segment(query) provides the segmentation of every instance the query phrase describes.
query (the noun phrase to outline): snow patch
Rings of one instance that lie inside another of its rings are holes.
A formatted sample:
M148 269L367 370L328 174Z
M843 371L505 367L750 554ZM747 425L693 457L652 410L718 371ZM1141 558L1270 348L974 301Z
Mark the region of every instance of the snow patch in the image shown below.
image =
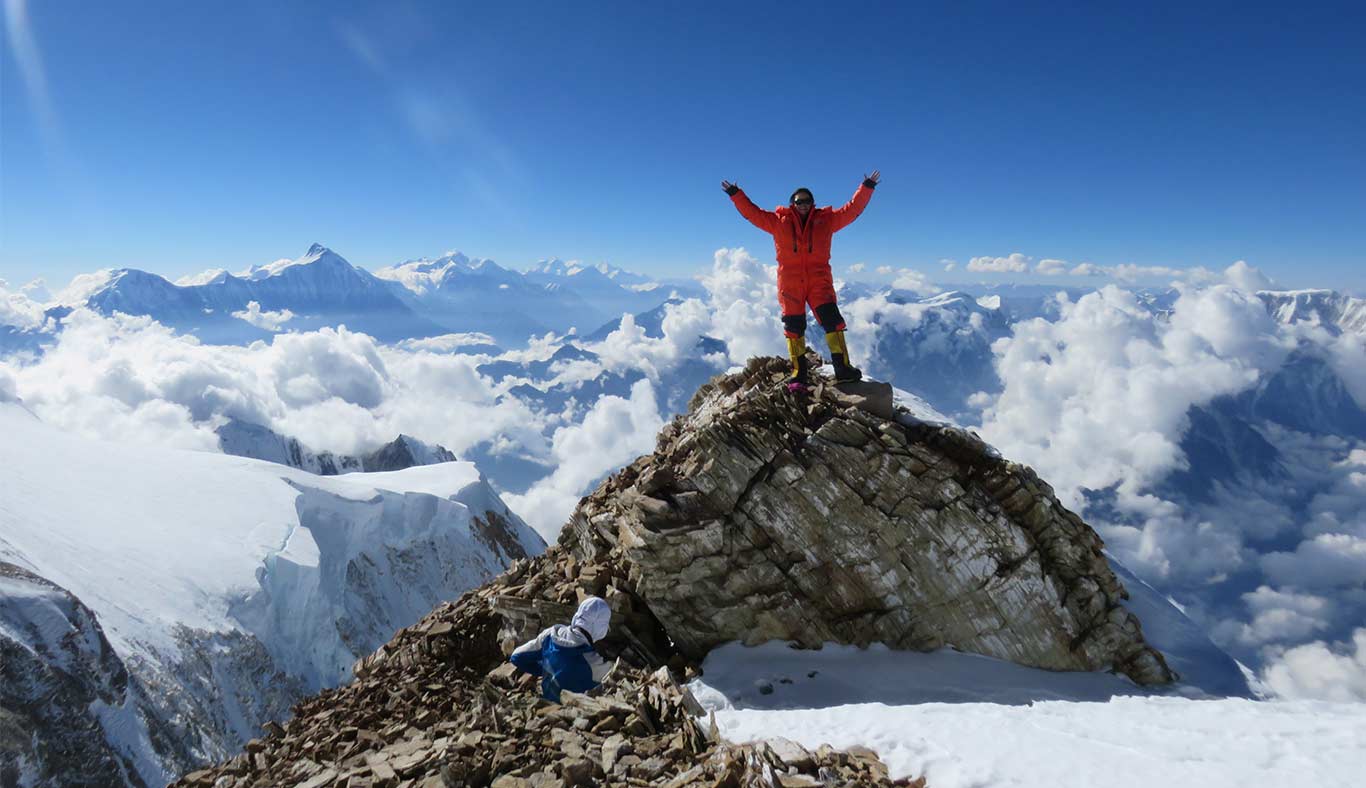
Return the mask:
M1366 766L1366 718L1359 705L1316 702L1269 703L1237 698L1202 700L1146 693L1122 678L1098 673L1054 673L946 650L925 654L829 645L818 651L800 651L772 642L752 649L731 643L712 652L690 689L715 719L723 737L740 743L783 736L813 750L822 745L871 747L888 765L893 778L924 776L936 788L1015 786L1022 788L1091 788L1102 785L1124 788L1240 788L1246 785L1350 786Z

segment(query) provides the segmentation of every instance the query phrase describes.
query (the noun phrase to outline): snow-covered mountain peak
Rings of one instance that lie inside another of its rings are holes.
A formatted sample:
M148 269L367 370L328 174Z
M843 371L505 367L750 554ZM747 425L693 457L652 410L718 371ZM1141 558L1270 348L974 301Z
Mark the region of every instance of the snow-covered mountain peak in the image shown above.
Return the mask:
M543 260L528 270L527 275L538 280L551 279L571 279L576 286L583 286L588 280L599 286L605 285L623 288L653 282L647 277L633 273L604 262L596 265L589 265L577 260L564 261L557 258Z
M1290 291L1260 291L1256 293L1266 305L1268 310L1278 322L1286 324L1305 322L1321 324L1338 331L1366 334L1366 300L1327 289L1306 289Z
M87 297L92 300L114 293L127 297L138 298L173 292L180 288L159 275L132 268L113 269L101 286L92 289Z
M318 243L313 243L305 254L297 258L282 258L265 265L255 265L237 275L239 278L257 281L276 276L294 267L319 265L323 268L336 268L355 269L352 265L337 253Z
M553 258L540 261L535 265L528 269L527 274L540 274L554 276L566 276L573 265L557 258Z
M998 311L1002 305L1000 296L990 296L976 297L966 292L955 290L950 291L919 299L914 304L923 307L972 313Z
M188 275L175 280L174 284L180 287L189 287L223 283L232 275L227 270L220 268L215 268L203 271L197 274Z
M398 265L382 269L388 271L400 269L410 270L425 273L444 271L456 266L478 267L478 265L472 265L470 258L459 251L453 251L436 258L417 258L406 260ZM483 259L476 262L482 265Z
M432 465L456 461L456 457L443 447L430 444L407 434L400 434L396 442L404 446L415 463L419 465Z
M281 270L291 267L319 265L351 268L355 268L348 261L332 250L314 242L305 254L288 265L281 266Z
M578 260L564 261L557 258L542 261L527 272L529 276L541 279L548 277L555 279L572 279L577 286L582 286L588 281L611 283L611 278L608 274L610 267L605 270L603 266L594 267L588 266Z
M517 275L497 265L493 260L484 258L472 258L455 250L437 258L421 258L409 260L399 264L378 269L373 273L378 278L397 283L415 295L423 296L433 291L455 286L464 276L473 275L486 279L495 279L498 283L507 284L516 282Z

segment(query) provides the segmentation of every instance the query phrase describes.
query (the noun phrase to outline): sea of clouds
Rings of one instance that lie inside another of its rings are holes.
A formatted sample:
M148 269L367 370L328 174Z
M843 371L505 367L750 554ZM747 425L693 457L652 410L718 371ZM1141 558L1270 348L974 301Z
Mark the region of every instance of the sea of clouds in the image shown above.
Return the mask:
M1170 311L1151 310L1129 290L1111 284L1075 300L1059 295L1052 318L1024 320L989 347L1000 388L972 397L982 435L1009 457L1034 466L1061 498L1098 528L1115 557L1182 603L1226 647L1257 666L1267 689L1285 697L1366 698L1366 445L1271 428L1266 436L1289 461L1290 487L1314 491L1302 506L1282 489L1247 491L1217 507L1192 507L1153 492L1167 475L1187 465L1181 446L1191 408L1248 388L1279 368L1295 348L1311 347L1329 361L1359 403L1366 403L1366 346L1359 334L1336 336L1316 324L1283 325L1272 319L1254 291L1267 283L1255 270L1239 263L1223 274L1185 281ZM630 318L599 343L550 333L514 350L476 352L466 336L383 344L344 328L285 334L244 347L206 345L145 318L73 310L54 344L41 355L21 354L0 361L0 396L18 397L44 420L91 437L217 451L215 428L231 417L261 424L319 450L353 453L369 450L403 432L446 446L460 456L475 447L526 457L545 467L544 477L506 501L547 538L553 539L575 504L601 477L651 449L664 420L662 388L703 336L721 339L727 350L706 360L720 373L755 355L782 353L774 270L742 249L722 249L701 279L708 295L667 306L661 337L651 337ZM851 323L851 352L876 367L883 332L923 329L935 310L877 293L841 304ZM513 394L517 384L574 388L606 372L641 374L625 396L607 395L548 411ZM555 364L545 380L481 375L481 363L544 361L570 339L598 356ZM31 331L44 324L43 310L27 293L0 285L0 324ZM950 344L983 329L980 317L971 315L922 340ZM923 275L903 270L902 284L923 294L937 291ZM258 325L273 325L279 316L254 309L239 316ZM1089 491L1107 490L1109 506L1088 514Z
M1266 424L1262 434L1280 453L1290 479L1279 485L1264 482L1256 489L1240 489L1212 506L1195 506L1154 493L1163 478L1189 465L1180 445L1190 409L1247 389L1280 367L1292 350L1308 348L1328 361L1358 403L1366 403L1366 358L1359 335L1335 336L1317 324L1283 325L1271 319L1262 301L1245 287L1246 271L1238 268L1228 282L1203 286L1185 285L1169 314L1146 309L1130 291L1109 285L1074 302L1060 296L1060 318L1023 321L993 346L1002 392L977 400L984 406L981 433L1007 456L1032 465L1054 486L1061 500L1098 528L1112 553L1150 583L1175 595L1226 649L1263 667L1263 679L1272 690L1287 696L1365 699L1366 623L1366 448L1339 437L1311 436ZM1088 515L1088 491L1110 490L1106 510ZM1297 502L1309 490L1307 505Z

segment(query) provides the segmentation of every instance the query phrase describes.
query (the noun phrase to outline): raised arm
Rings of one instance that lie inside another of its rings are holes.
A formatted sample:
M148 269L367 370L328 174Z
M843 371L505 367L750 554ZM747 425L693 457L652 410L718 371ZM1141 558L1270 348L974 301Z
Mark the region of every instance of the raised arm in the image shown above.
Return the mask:
M775 232L779 221L776 213L764 210L755 205L736 184L723 180L721 185L741 214L745 218L760 229L771 234Z
M875 170L871 175L867 175L849 202L839 208L832 210L833 226L832 232L840 230L854 221L861 214L868 204L875 188L880 180L880 171Z

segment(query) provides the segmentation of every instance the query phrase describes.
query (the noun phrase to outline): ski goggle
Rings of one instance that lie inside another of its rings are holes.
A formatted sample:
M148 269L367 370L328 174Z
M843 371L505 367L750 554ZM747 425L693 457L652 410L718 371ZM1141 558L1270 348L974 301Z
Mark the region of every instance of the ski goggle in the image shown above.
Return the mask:
M807 197L802 198L797 198L792 201L792 205L810 205L814 204L814 199Z

